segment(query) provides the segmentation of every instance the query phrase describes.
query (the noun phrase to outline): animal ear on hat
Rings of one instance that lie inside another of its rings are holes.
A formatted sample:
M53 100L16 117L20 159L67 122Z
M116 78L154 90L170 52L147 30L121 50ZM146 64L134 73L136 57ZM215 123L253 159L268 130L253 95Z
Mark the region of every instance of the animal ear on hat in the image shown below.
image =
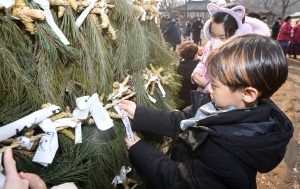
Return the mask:
M219 7L219 6L215 4L210 3L207 5L207 9L210 15L212 16L218 12L221 12L221 7Z
M233 11L233 15L234 14L241 20L244 18L245 14L245 8L242 6L235 6L237 7L233 7L231 10Z

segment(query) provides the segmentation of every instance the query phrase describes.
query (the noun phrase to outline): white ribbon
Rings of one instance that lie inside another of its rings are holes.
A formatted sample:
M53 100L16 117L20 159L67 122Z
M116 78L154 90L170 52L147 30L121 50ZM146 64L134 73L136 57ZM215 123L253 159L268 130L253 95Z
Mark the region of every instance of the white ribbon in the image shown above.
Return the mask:
M130 121L125 111L120 109L119 106L121 104L118 104L114 106L114 107L118 114L123 116L124 118L123 117L122 121L124 124L127 136L130 139L128 140L134 141L133 137L133 133L131 127Z
M79 28L87 16L94 7L95 6L95 2L98 0L89 0L88 2L90 3L88 7L86 7L86 8L77 19L75 23L78 28Z
M100 5L101 9L100 14L103 14L106 8L107 8L107 4L106 4L105 0L101 0Z
M61 111L60 107L55 105L51 105L51 106L42 109L32 113L31 114L20 119L12 123L0 127L0 141L4 140L15 135L16 135L16 132L17 128L20 132L25 126L28 127L28 128L35 124L37 124L47 118L53 115L54 114L58 113Z
M75 128L75 144L82 143L82 135L81 122L77 124Z
M46 16L46 20L49 25L54 32L59 38L64 45L69 45L70 43L63 33L62 32L58 27L55 22L53 18L52 14L50 10L50 5L48 0L34 0L44 11Z
M57 186L54 186L50 189L77 189L76 185L72 182L68 182L68 183L61 184Z

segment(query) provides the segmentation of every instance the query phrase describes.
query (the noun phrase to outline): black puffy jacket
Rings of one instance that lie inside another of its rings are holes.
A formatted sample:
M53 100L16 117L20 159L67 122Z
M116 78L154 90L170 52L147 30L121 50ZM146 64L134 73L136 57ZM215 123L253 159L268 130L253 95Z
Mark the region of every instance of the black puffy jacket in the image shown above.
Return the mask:
M174 19L173 19L167 24L167 28L163 33L165 37L166 42L173 44L177 44L176 45L181 43L181 35L178 22Z
M257 107L247 111L237 110L207 117L183 132L180 129L179 124L182 119L193 117L199 107L209 101L208 97L193 91L192 96L193 105L187 108L182 112L178 111L170 112L157 110L138 106L136 109L133 122L133 128L173 137L178 136L172 148L172 153L170 158L163 154L158 150L143 140L138 141L135 145L131 146L129 153L130 159L139 171L145 176L153 187L158 189L181 188L222 189L256 189L256 172L258 171L263 173L268 172L275 168L282 160L286 151L286 147L293 134L293 128L292 124L282 111L269 99L265 100L260 100Z

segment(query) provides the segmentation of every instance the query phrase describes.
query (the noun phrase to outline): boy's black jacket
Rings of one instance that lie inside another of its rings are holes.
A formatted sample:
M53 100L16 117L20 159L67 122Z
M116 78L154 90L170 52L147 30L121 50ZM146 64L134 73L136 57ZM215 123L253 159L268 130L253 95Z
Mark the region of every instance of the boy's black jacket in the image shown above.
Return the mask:
M264 173L272 170L280 163L284 156L287 145L293 134L293 128L292 124L282 111L269 99L258 101L258 107L248 111L244 111L236 110L205 118L200 121L192 127L182 132L179 126L180 121L194 116L198 108L209 101L209 97L193 90L191 93L193 105L181 112L179 111L167 112L139 106L136 109L133 122L133 128L173 137L178 136L173 146L171 158L168 157L142 139L130 148L129 155L131 161L142 174L145 175L149 182L153 187L158 189L169 188L186 188L219 189L227 188L238 189L252 189L256 188L256 181L255 179L257 171Z

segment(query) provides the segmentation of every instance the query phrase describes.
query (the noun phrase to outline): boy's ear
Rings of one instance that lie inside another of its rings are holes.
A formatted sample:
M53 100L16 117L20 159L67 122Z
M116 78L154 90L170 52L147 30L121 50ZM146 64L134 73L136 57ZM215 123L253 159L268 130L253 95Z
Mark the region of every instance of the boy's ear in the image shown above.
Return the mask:
M252 87L246 87L243 91L243 98L244 102L250 104L256 101L258 98L260 94L258 90Z

